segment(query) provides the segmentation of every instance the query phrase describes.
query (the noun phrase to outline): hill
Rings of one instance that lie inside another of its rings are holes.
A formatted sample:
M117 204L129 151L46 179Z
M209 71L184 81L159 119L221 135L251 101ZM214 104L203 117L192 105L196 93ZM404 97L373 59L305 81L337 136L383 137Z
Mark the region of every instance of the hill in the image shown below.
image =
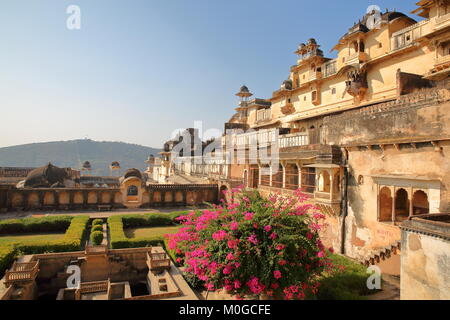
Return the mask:
M87 139L83 140L61 141L53 142L37 143L22 145L0 148L0 166L23 167L37 167L42 166L50 162L56 166L80 169L84 161L90 161L93 175L110 175L109 165L114 161L120 162L122 174L127 168L135 168L143 170L147 167L145 161L150 154L156 155L162 150L134 144L119 142L100 142Z

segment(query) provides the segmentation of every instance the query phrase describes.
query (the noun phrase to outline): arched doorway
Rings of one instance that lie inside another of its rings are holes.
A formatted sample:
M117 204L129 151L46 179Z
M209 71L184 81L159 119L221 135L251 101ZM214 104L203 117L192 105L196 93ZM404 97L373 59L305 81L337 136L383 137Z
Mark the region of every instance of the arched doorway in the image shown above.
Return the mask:
M329 171L324 171L320 173L319 179L319 183L318 188L319 186L319 191L322 192L329 193L330 191L330 174L327 172Z
M285 170L285 176L286 180L285 185L287 189L293 190L297 190L299 187L299 173L298 168L296 164L291 164L291 163L286 165Z
M283 186L283 168L280 164L277 171L276 169L276 172L273 172L272 177L272 186L276 188L282 188Z
M136 186L132 185L133 186L129 186L127 190L127 196L137 196L138 194L138 188Z
M409 217L409 200L408 193L405 189L401 188L396 192L395 203L395 213L396 221L402 221Z
M413 213L414 215L427 214L429 213L429 205L428 196L424 191L420 190L419 190L414 193L412 201L413 209Z
M386 187L384 187L380 190L379 199L380 221L392 221L392 196L390 188Z
M256 189L258 188L259 180L259 170L258 166L252 166L250 169L250 176L249 187Z

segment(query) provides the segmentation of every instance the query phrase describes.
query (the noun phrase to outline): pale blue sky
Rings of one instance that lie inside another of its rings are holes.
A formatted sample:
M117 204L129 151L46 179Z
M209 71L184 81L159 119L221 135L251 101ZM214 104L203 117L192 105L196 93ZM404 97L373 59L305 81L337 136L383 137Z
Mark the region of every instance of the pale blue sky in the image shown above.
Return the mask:
M366 8L372 4L408 13L415 8L414 0L278 1L272 0L74 0L0 0L0 147L35 142L78 139L88 137L94 140L121 141L159 148L175 129L193 126L195 120L202 120L204 128L223 128L223 123L232 116L237 100L234 95L244 82L258 97L267 98L287 78L290 66L296 62L295 50L298 44L314 36L327 55L340 36L365 14ZM66 27L66 9L71 3L81 7L81 30L69 31Z

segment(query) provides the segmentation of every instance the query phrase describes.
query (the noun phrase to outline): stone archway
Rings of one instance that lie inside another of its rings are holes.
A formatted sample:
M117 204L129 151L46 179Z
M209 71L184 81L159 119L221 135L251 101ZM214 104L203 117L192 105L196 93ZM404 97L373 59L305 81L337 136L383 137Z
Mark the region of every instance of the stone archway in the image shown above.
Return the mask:
M383 187L380 191L379 199L380 221L384 222L388 221L392 221L392 196L391 191L389 187Z
M413 207L413 213L414 215L427 214L429 213L429 203L428 196L424 191L420 190L417 190L413 195L412 203Z

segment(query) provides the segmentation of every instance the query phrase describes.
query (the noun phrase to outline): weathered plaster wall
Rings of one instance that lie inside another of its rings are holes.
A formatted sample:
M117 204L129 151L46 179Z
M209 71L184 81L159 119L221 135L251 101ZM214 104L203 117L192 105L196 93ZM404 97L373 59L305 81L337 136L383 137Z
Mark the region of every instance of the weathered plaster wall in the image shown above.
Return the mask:
M432 234L425 234L412 230L402 229L402 236L401 273L401 300L450 300L450 239L445 239L437 237Z

